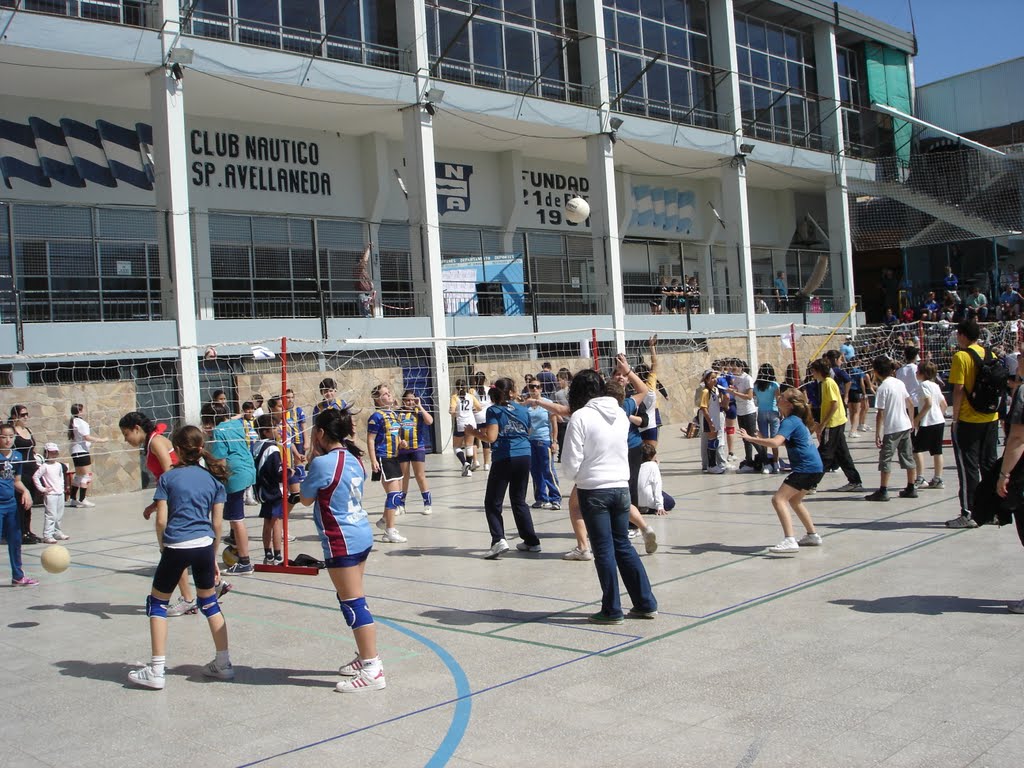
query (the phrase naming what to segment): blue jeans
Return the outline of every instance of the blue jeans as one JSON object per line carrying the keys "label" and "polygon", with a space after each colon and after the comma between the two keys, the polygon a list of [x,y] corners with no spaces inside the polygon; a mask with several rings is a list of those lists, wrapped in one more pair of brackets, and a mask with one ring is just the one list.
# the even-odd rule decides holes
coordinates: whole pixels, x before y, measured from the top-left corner
{"label": "blue jeans", "polygon": [[[780,414],[776,411],[759,411],[757,416],[759,436],[763,438],[769,438],[773,437],[777,434],[780,423]],[[762,446],[758,446],[758,453],[762,460],[762,464],[767,464],[769,460],[768,455],[769,449]]]}
{"label": "blue jeans", "polygon": [[533,482],[535,502],[551,502],[560,504],[561,497],[550,451],[551,441],[531,441],[531,459],[530,470]]}
{"label": "blue jeans", "polygon": [[20,510],[17,503],[13,502],[0,508],[0,538],[6,538],[13,580],[19,580],[25,576],[22,566],[22,535],[20,521]]}
{"label": "blue jeans", "polygon": [[633,608],[642,612],[657,611],[657,603],[644,567],[628,536],[630,499],[628,487],[610,489],[590,490],[578,489],[580,509],[590,540],[594,561],[603,595],[601,613],[608,617],[621,617],[623,613],[620,601],[619,584],[619,573],[632,601]]}

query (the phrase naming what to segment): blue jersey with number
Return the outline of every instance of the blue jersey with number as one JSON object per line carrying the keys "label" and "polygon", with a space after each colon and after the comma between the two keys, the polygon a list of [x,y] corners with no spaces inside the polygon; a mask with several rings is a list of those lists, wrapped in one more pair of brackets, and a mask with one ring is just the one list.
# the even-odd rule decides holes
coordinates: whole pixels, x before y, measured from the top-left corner
{"label": "blue jersey with number", "polygon": [[362,497],[365,474],[360,461],[347,450],[338,448],[325,455],[314,458],[308,466],[307,475],[301,486],[301,497],[314,499],[314,521],[320,537],[325,560],[341,556],[360,553],[371,547],[373,542],[372,530],[362,505]]}
{"label": "blue jersey with number", "polygon": [[492,458],[496,461],[516,457],[529,457],[531,453],[529,438],[530,426],[530,416],[526,407],[517,403],[510,403],[503,405],[491,405],[486,411],[486,425],[497,424],[499,428],[497,438],[492,444]]}
{"label": "blue jersey with number", "polygon": [[402,437],[402,422],[399,413],[391,408],[384,410],[377,410],[368,418],[367,427],[368,434],[374,434],[374,451],[377,458],[397,458],[399,450],[399,442]]}

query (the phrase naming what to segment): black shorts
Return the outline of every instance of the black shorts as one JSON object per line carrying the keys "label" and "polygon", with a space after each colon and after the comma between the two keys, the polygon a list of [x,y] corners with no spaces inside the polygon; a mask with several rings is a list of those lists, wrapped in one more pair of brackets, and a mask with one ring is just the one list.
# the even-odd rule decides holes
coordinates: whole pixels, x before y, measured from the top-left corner
{"label": "black shorts", "polygon": [[92,462],[90,453],[86,452],[87,453],[72,454],[72,458],[73,466],[78,467],[86,467],[91,466]]}
{"label": "black shorts", "polygon": [[928,452],[931,456],[942,455],[945,424],[941,423],[939,424],[919,427],[917,433],[912,436],[912,445],[914,453],[921,453]]}
{"label": "black shorts", "polygon": [[782,483],[803,491],[816,487],[823,477],[823,473],[813,473],[791,472]]}
{"label": "black shorts", "polygon": [[404,451],[399,454],[398,459],[399,463],[416,462],[425,463],[425,448],[417,448],[408,451]]}
{"label": "black shorts", "polygon": [[377,460],[381,469],[381,482],[388,482],[402,480],[403,474],[401,466],[398,458],[384,458],[378,457]]}
{"label": "black shorts", "polygon": [[215,584],[215,554],[213,543],[205,547],[181,549],[164,548],[153,581],[153,590],[163,593],[173,593],[183,573],[191,566],[196,589],[201,590],[212,589]]}
{"label": "black shorts", "polygon": [[849,403],[858,403],[862,401],[864,397],[862,392],[858,391],[851,391],[849,394]]}

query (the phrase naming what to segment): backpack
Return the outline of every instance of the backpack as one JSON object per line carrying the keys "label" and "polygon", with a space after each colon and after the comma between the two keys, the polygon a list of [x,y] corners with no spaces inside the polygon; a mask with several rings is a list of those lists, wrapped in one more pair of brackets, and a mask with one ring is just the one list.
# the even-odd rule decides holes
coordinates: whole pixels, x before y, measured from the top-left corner
{"label": "backpack", "polygon": [[272,457],[281,453],[278,447],[273,441],[264,441],[260,447],[255,458],[257,471],[256,481],[254,485],[256,499],[262,503],[276,503],[282,500],[281,484],[282,478],[280,461],[272,461]]}
{"label": "backpack", "polygon": [[1007,390],[1008,372],[1006,368],[999,359],[995,357],[990,349],[986,349],[984,360],[980,357],[976,351],[968,347],[966,351],[974,362],[975,366],[975,380],[973,389],[965,393],[970,406],[978,413],[985,414],[996,413],[1001,407]]}

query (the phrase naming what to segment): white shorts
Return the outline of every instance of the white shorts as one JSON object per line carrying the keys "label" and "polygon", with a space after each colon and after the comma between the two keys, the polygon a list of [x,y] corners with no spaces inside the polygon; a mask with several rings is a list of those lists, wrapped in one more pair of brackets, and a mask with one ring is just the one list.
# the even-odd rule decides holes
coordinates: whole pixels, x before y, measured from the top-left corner
{"label": "white shorts", "polygon": [[455,431],[458,433],[464,433],[467,428],[474,429],[477,425],[476,419],[459,416],[456,420],[456,424]]}

